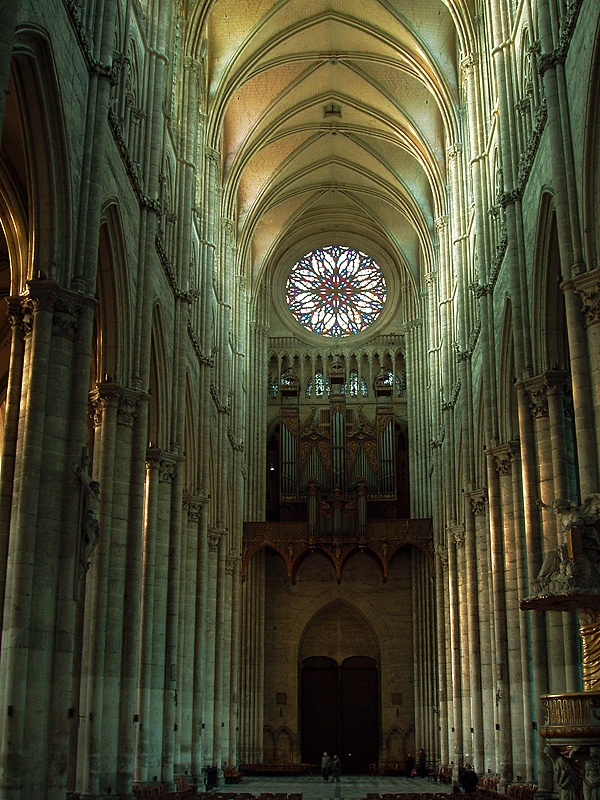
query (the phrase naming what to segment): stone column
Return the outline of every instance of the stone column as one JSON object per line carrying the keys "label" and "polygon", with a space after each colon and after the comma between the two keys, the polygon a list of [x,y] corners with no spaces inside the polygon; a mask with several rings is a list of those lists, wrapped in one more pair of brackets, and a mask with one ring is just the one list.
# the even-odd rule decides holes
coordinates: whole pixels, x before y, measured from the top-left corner
{"label": "stone column", "polygon": [[130,461],[118,459],[119,479],[125,484],[129,479],[128,512],[125,518],[126,536],[125,589],[122,630],[123,635],[120,681],[121,700],[120,698],[116,790],[124,798],[131,798],[135,756],[136,717],[140,718],[137,709],[138,660],[140,649],[140,636],[143,539],[144,521],[144,501],[147,447],[148,393],[128,390],[121,393],[118,421],[123,427],[123,437],[127,436],[131,442]]}
{"label": "stone column", "polygon": [[435,633],[437,649],[437,665],[438,705],[433,709],[437,716],[436,724],[438,729],[437,733],[439,744],[439,751],[438,756],[441,763],[448,763],[448,729],[446,691],[447,682],[446,671],[446,659],[445,655],[446,645],[445,624],[444,562],[445,554],[443,548],[435,548],[435,588],[436,610],[436,626]]}
{"label": "stone column", "polygon": [[230,700],[228,725],[229,723],[229,744],[228,763],[233,766],[240,762],[239,742],[240,688],[240,661],[245,658],[245,653],[241,652],[240,611],[240,599],[241,595],[240,586],[240,557],[230,553],[227,557],[226,570],[230,571],[232,582],[231,604],[232,608],[231,643]]}
{"label": "stone column", "polygon": [[462,715],[462,688],[460,624],[457,555],[457,542],[464,544],[464,530],[462,526],[458,526],[448,530],[449,594],[451,665],[451,682],[453,697],[452,735],[451,742],[451,760],[457,769],[463,762]]}
{"label": "stone column", "polygon": [[25,351],[24,324],[21,296],[8,298],[8,316],[12,331],[4,428],[4,435],[2,445],[2,467],[0,471],[0,598],[5,596],[7,562],[9,545],[9,535],[17,445],[19,432],[19,422],[21,395],[23,380],[23,368]]}
{"label": "stone column", "polygon": [[484,772],[484,726],[482,708],[482,681],[481,664],[478,571],[478,558],[476,532],[476,524],[471,496],[466,498],[465,509],[465,574],[466,593],[465,602],[468,631],[468,660],[470,676],[471,704],[470,711],[471,722],[469,738],[469,760],[474,766],[475,771]]}
{"label": "stone column", "polygon": [[[25,345],[23,367],[24,378],[16,455],[15,481],[9,535],[3,634],[0,667],[0,694],[5,711],[2,723],[2,749],[0,753],[1,784],[6,798],[20,798],[23,777],[26,773],[23,754],[27,747],[25,736],[26,724],[35,706],[43,700],[43,681],[35,685],[42,696],[34,696],[34,706],[28,705],[28,662],[36,648],[30,640],[30,631],[36,610],[33,605],[35,561],[38,525],[38,509],[43,467],[43,447],[55,295],[54,286],[43,287],[35,281],[35,294],[24,301]],[[37,763],[35,768],[45,770],[46,765]]]}
{"label": "stone column", "polygon": [[183,460],[181,456],[172,455],[167,463],[168,467],[164,474],[164,479],[168,484],[168,494],[165,498],[165,508],[168,509],[166,547],[167,579],[164,597],[165,630],[164,635],[164,671],[162,676],[163,694],[161,779],[169,791],[175,789],[174,778],[174,765],[178,677],[177,672],[177,652],[179,617],[179,588],[181,573],[182,504]]}
{"label": "stone column", "polygon": [[152,634],[154,607],[154,582],[153,578],[156,555],[156,538],[159,468],[158,458],[147,461],[146,490],[147,494],[142,565],[139,648],[137,695],[136,731],[134,773],[134,781],[148,781],[148,757],[150,726],[150,698],[152,647]]}
{"label": "stone column", "polygon": [[495,675],[497,718],[496,772],[500,775],[500,783],[504,786],[512,781],[511,718],[508,666],[508,637],[506,612],[504,546],[502,531],[501,498],[498,470],[503,468],[504,459],[496,460],[495,450],[487,450],[487,468],[489,505],[490,513],[491,604],[494,627]]}
{"label": "stone column", "polygon": [[[534,423],[529,402],[529,396],[523,384],[517,383],[522,482],[521,488],[524,510],[525,541],[527,578],[530,580],[537,575],[542,562],[542,550],[537,502],[539,498],[536,447],[534,433]],[[531,722],[532,730],[536,730],[543,719],[542,703],[540,697],[549,691],[549,682],[547,656],[548,650],[544,615],[529,612],[525,612],[528,618],[529,628],[531,632],[531,666],[533,681],[532,715]],[[535,777],[537,768],[537,779],[540,792],[549,793],[552,789],[552,773],[548,761],[543,754],[543,741],[540,736],[533,736],[536,749],[533,763],[526,766],[532,773],[532,781]],[[530,594],[527,586],[525,594]]]}
{"label": "stone column", "polygon": [[197,678],[194,658],[197,602],[197,595],[202,591],[197,580],[199,555],[199,523],[202,507],[202,497],[198,495],[184,494],[183,499],[184,525],[186,531],[182,546],[182,571],[186,579],[182,583],[182,594],[180,608],[180,641],[178,657],[178,672],[180,676],[180,687],[177,707],[178,711],[177,719],[179,747],[178,762],[175,767],[175,775],[187,774],[193,777],[194,729],[194,685]]}
{"label": "stone column", "polygon": [[496,748],[494,727],[495,699],[493,656],[493,632],[490,584],[491,567],[489,557],[487,507],[487,490],[484,488],[472,491],[469,496],[475,525],[477,585],[481,674],[482,738],[484,760],[480,771],[494,771],[496,762]]}
{"label": "stone column", "polygon": [[471,702],[472,702],[471,681],[477,665],[469,663],[470,644],[469,639],[470,630],[469,619],[469,606],[475,601],[476,595],[469,596],[467,590],[467,567],[465,551],[465,528],[463,524],[460,530],[454,532],[457,556],[459,613],[460,649],[461,671],[461,694],[462,744],[461,751],[463,758],[463,763],[473,763],[472,741]]}
{"label": "stone column", "polygon": [[[568,464],[568,450],[566,442],[567,437],[565,426],[564,404],[567,374],[556,371],[546,371],[545,375],[552,456],[552,466],[555,497],[573,498],[577,497],[576,486],[571,486]],[[565,652],[564,657],[566,686],[566,692],[576,692],[581,690],[580,669],[580,643],[577,617],[575,612],[561,614],[562,618]],[[559,530],[559,541],[562,537],[562,531]]]}
{"label": "stone column", "polygon": [[[85,720],[80,728],[79,753],[81,754],[79,788],[84,797],[99,797],[101,792],[102,746],[105,676],[105,661],[107,650],[107,615],[110,578],[112,505],[117,416],[120,386],[112,384],[100,386],[91,396],[94,412],[95,437],[94,456],[94,479],[99,482],[101,489],[101,504],[98,519],[102,535],[94,555],[94,564],[86,579],[86,612],[84,634],[80,708]],[[111,698],[114,711],[115,698]]]}
{"label": "stone column", "polygon": [[[519,442],[509,442],[494,449],[494,457],[499,476],[502,513],[504,550],[505,590],[508,654],[509,691],[519,698],[524,697],[524,679],[522,671],[521,650],[521,623],[526,623],[519,609],[520,598],[518,576],[518,550],[521,545],[519,535],[522,530],[522,520],[515,515],[513,485],[513,464],[519,457]],[[513,779],[516,780],[518,774],[522,780],[525,773],[524,709],[522,703],[512,703],[510,707],[511,737],[513,744]]]}
{"label": "stone column", "polygon": [[[198,788],[202,788],[204,784],[203,778],[205,729],[204,718],[205,688],[205,674],[207,666],[207,601],[209,558],[209,545],[207,527],[207,514],[205,510],[201,510],[201,517],[198,524],[198,554],[196,584],[196,600],[193,661],[194,669],[192,727],[192,774],[194,785]],[[200,495],[206,504],[207,494]]]}
{"label": "stone column", "polygon": [[216,559],[216,579],[215,583],[216,593],[214,663],[213,726],[213,763],[221,769],[223,755],[222,751],[224,727],[223,710],[225,685],[229,686],[225,676],[227,657],[228,633],[230,618],[227,613],[228,600],[227,595],[227,590],[230,586],[229,576],[225,573],[227,540],[225,531],[221,528],[221,540]]}
{"label": "stone column", "polygon": [[[592,378],[592,391],[594,415],[597,429],[600,418],[600,324],[600,269],[596,269],[574,279],[573,286],[585,324],[590,371]],[[595,461],[600,464],[600,436],[596,435],[596,446]],[[585,442],[578,442],[580,447],[582,443],[588,451],[593,447],[594,442],[589,439]],[[586,460],[594,459],[594,454],[587,452]]]}
{"label": "stone column", "polygon": [[216,666],[217,617],[218,558],[221,540],[224,532],[219,529],[211,528],[208,535],[208,553],[206,577],[207,582],[206,601],[205,658],[204,702],[203,727],[203,762],[205,766],[216,765],[214,742]]}
{"label": "stone column", "polygon": [[[541,496],[537,498],[549,507],[555,498],[554,475],[554,465],[552,455],[552,444],[547,392],[548,387],[544,374],[523,382],[520,386],[526,390],[531,412],[535,422],[537,457],[539,468],[538,489]],[[546,618],[548,641],[548,655],[550,690],[559,691],[564,688],[566,680],[565,670],[563,621],[560,614],[548,614]],[[542,541],[544,552],[555,549],[560,541],[559,524],[555,516],[544,511],[542,515]],[[532,580],[536,575],[530,575]]]}

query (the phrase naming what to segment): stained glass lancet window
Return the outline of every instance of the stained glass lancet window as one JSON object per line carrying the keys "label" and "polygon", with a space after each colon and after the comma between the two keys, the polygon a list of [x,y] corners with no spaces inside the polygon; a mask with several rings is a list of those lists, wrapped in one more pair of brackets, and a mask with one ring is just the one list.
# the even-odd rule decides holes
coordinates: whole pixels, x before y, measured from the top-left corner
{"label": "stained glass lancet window", "polygon": [[286,284],[286,299],[291,313],[302,326],[316,333],[330,337],[337,337],[358,333],[373,323],[382,311],[386,298],[386,284],[381,269],[373,259],[359,250],[336,245],[312,251],[299,260],[292,269]]}
{"label": "stained glass lancet window", "polygon": [[[325,389],[328,395],[330,390],[330,383],[329,379],[325,380],[322,370],[315,373],[315,396],[323,396]],[[306,395],[308,397],[312,396],[313,390],[313,380],[311,376],[307,382]]]}

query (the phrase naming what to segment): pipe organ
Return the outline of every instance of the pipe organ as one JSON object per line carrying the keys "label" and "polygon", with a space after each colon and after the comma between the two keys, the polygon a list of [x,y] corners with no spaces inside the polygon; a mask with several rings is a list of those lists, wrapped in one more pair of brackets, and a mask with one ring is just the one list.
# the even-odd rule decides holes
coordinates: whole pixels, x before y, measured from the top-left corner
{"label": "pipe organ", "polygon": [[291,366],[282,373],[279,386],[279,500],[283,503],[307,502],[310,485],[317,485],[321,501],[327,501],[335,495],[351,501],[360,486],[365,485],[368,500],[395,501],[397,497],[396,462],[396,426],[394,412],[394,399],[399,395],[394,373],[382,369],[371,387],[371,396],[367,403],[357,392],[351,393],[350,371],[340,359],[330,365],[325,376],[321,373],[321,383],[316,383],[319,375],[313,374],[309,387],[323,386],[322,394],[310,398],[307,404],[300,378]]}

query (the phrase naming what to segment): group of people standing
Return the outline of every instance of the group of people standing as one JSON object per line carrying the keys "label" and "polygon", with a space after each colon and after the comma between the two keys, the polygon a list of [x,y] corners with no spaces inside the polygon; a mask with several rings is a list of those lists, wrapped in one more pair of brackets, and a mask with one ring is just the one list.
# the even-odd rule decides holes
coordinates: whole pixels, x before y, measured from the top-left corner
{"label": "group of people standing", "polygon": [[340,782],[341,766],[341,762],[337,754],[332,757],[334,758],[330,758],[327,752],[324,752],[321,761],[321,770],[323,779],[327,782],[331,774],[332,781]]}
{"label": "group of people standing", "polygon": [[424,777],[427,775],[426,758],[425,751],[421,748],[419,751],[417,762],[410,752],[406,759],[405,766],[407,777]]}

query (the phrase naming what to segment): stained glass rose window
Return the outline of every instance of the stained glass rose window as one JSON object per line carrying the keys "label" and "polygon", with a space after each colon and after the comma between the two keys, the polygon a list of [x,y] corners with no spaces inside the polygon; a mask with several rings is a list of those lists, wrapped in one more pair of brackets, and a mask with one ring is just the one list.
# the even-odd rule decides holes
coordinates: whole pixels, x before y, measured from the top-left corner
{"label": "stained glass rose window", "polygon": [[336,245],[312,251],[300,259],[293,267],[286,283],[286,299],[291,313],[302,326],[315,333],[330,337],[337,337],[358,333],[373,323],[382,311],[386,297],[386,284],[381,269],[371,257],[356,249]]}

